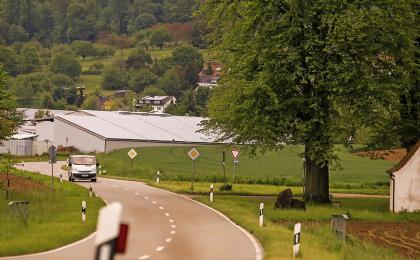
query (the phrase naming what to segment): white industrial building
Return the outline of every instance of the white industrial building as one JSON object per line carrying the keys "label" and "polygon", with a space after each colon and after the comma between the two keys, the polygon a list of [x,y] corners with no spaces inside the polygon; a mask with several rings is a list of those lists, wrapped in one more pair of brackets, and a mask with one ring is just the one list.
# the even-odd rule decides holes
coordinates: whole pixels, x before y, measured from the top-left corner
{"label": "white industrial building", "polygon": [[420,211],[420,139],[417,143],[398,164],[388,171],[390,175],[390,210],[393,212],[409,211],[408,212]]}
{"label": "white industrial building", "polygon": [[209,136],[203,133],[198,132],[201,128],[200,124],[203,118],[197,117],[175,116],[164,114],[159,115],[155,114],[115,111],[111,112],[105,111],[100,111],[82,110],[82,111],[65,114],[55,115],[54,122],[54,144],[57,146],[73,146],[83,152],[109,152],[118,149],[136,147],[159,146],[172,146],[204,144],[214,143],[215,138]]}

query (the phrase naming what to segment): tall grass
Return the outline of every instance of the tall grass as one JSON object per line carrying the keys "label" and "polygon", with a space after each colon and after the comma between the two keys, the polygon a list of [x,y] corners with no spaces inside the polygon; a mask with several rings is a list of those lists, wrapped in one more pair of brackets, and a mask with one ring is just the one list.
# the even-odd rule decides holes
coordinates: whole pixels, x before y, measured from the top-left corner
{"label": "tall grass", "polygon": [[[298,222],[302,222],[300,259],[405,259],[389,249],[377,247],[371,244],[360,241],[350,236],[346,243],[340,242],[335,235],[331,232],[328,220],[332,214],[351,212],[355,220],[376,220],[403,221],[407,219],[419,221],[419,214],[400,216],[391,214],[385,211],[386,201],[382,199],[366,200],[345,199],[342,208],[337,208],[325,206],[308,205],[306,212],[294,210],[280,211],[273,211],[274,202],[272,199],[235,197],[231,196],[215,197],[214,203],[209,203],[207,196],[198,196],[197,200],[221,211],[238,224],[244,227],[258,238],[265,250],[265,259],[292,259],[293,233],[293,225]],[[261,229],[258,225],[258,211],[260,201],[265,203],[264,217],[265,223]]]}
{"label": "tall grass", "polygon": [[[50,188],[50,178],[42,175],[13,170],[13,174],[27,179],[33,182],[42,184],[43,188],[34,190],[20,191],[22,192],[11,191],[10,196],[10,200],[25,200],[29,201],[29,217],[25,220],[17,214],[7,205],[6,194],[4,190],[0,191],[0,256],[17,255],[39,252],[59,247],[80,239],[95,231],[98,211],[105,203],[97,197],[89,198],[89,192],[84,188],[74,184],[66,182],[60,183],[55,179],[55,188],[53,192]],[[81,203],[84,199],[87,203],[87,220],[84,224],[81,220]]]}

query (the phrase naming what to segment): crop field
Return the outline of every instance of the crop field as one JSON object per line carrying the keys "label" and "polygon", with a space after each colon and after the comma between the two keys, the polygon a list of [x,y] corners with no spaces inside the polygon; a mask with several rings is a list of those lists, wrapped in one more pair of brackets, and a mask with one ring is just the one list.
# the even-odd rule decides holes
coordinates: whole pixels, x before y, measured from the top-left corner
{"label": "crop field", "polygon": [[390,247],[396,250],[401,254],[411,258],[420,258],[420,223],[394,223],[372,222],[351,222],[347,225],[349,233],[361,239],[384,247]]}

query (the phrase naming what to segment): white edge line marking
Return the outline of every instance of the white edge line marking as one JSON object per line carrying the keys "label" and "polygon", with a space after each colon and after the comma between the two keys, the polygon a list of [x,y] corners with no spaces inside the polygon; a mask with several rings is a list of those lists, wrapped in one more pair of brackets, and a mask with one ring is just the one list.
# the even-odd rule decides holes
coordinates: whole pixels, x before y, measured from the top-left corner
{"label": "white edge line marking", "polygon": [[142,260],[150,258],[150,256],[149,255],[146,255],[142,256],[136,259]]}
{"label": "white edge line marking", "polygon": [[119,187],[116,185],[112,185],[112,187]]}
{"label": "white edge line marking", "polygon": [[168,243],[172,241],[172,238],[168,238],[164,241]]}
{"label": "white edge line marking", "polygon": [[169,233],[174,234],[176,233],[176,231],[172,231]]}
{"label": "white edge line marking", "polygon": [[176,227],[176,225],[171,225],[171,228],[175,229]]}
{"label": "white edge line marking", "polygon": [[135,193],[136,195],[140,195],[140,193],[136,192]]}
{"label": "white edge line marking", "polygon": [[165,216],[169,217],[171,215],[169,213],[165,213]]}
{"label": "white edge line marking", "polygon": [[152,201],[153,204],[157,204],[157,202],[156,201]]}
{"label": "white edge line marking", "polygon": [[154,250],[158,251],[158,252],[163,250],[164,248],[164,246],[160,246],[158,247]]}
{"label": "white edge line marking", "polygon": [[172,223],[175,221],[171,219],[170,218],[169,222]]}
{"label": "white edge line marking", "polygon": [[209,209],[216,213],[231,223],[244,233],[251,241],[255,249],[256,255],[256,260],[262,260],[263,258],[263,253],[262,248],[259,243],[253,235],[252,235],[246,230],[234,222],[222,213],[202,203],[184,196],[179,195],[182,197],[183,197],[188,200],[192,201]]}
{"label": "white edge line marking", "polygon": [[127,191],[128,191],[128,188],[122,188]]}
{"label": "white edge line marking", "polygon": [[144,197],[145,199],[149,199],[149,197],[145,196]]}
{"label": "white edge line marking", "polygon": [[160,206],[159,208],[162,210],[164,210],[164,207]]}

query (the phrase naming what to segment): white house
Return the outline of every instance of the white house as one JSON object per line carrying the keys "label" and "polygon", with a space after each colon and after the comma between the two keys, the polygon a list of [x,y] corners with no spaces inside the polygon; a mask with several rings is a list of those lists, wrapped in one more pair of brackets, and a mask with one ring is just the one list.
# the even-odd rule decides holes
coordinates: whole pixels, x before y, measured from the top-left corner
{"label": "white house", "polygon": [[175,104],[176,100],[176,98],[172,96],[147,96],[142,98],[141,98],[136,105],[137,108],[141,108],[141,107],[149,105],[153,108],[152,112],[157,113],[164,113],[164,110],[171,104]]}
{"label": "white house", "polygon": [[397,165],[387,171],[390,175],[390,211],[395,212],[406,211],[411,212],[416,211],[420,211],[420,139],[417,143]]}

